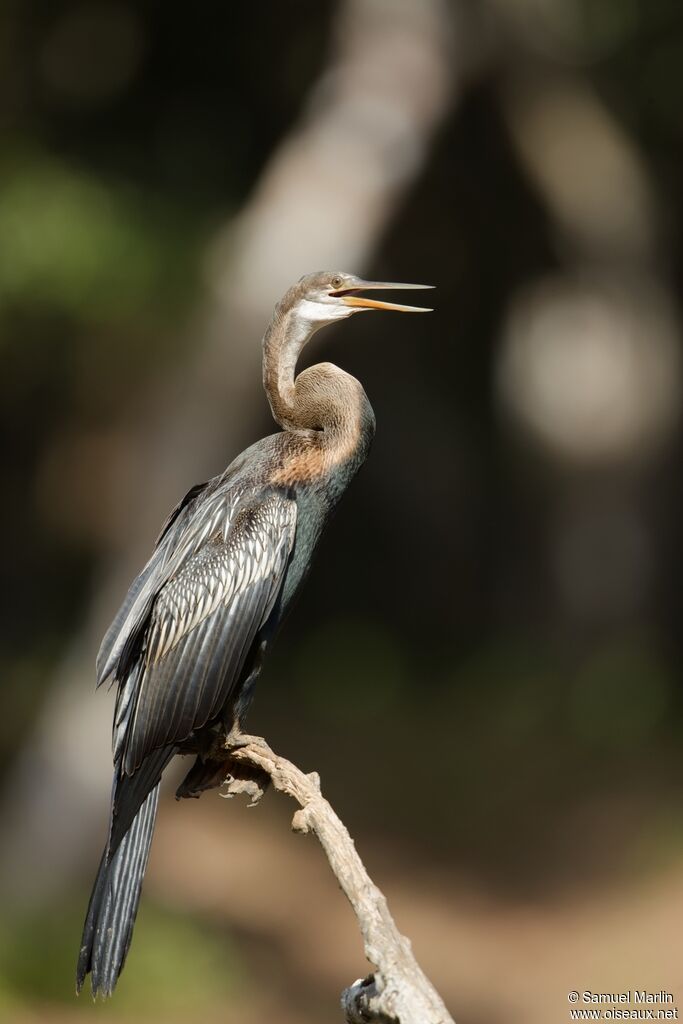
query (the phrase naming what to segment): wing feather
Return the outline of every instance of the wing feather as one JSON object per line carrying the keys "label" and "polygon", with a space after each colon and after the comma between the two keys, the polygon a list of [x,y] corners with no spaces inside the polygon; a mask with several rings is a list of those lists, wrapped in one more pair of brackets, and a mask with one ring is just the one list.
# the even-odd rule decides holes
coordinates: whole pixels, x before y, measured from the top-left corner
{"label": "wing feather", "polygon": [[[242,493],[239,487],[215,487],[215,480],[206,484],[193,486],[170,514],[162,530],[151,558],[138,577],[134,580],[120,609],[104,637],[97,658],[97,686],[111,677],[121,680],[127,676],[133,662],[139,654],[140,641],[144,632],[158,592],[163,585],[189,559],[196,553],[213,533],[228,530]],[[189,509],[193,502],[202,495],[202,500],[196,508]]]}
{"label": "wing feather", "polygon": [[256,635],[267,620],[279,594],[294,541],[296,522],[296,504],[277,491],[245,503],[236,511],[227,537],[213,535],[165,582],[156,596],[146,632],[144,658],[133,697],[127,696],[127,705],[123,770],[131,775],[153,749],[180,742],[221,712],[239,680]]}
{"label": "wing feather", "polygon": [[102,685],[114,672],[126,641],[135,625],[144,615],[145,609],[149,610],[155,591],[156,581],[166,553],[167,543],[156,549],[143,570],[131,585],[119,610],[104,636],[96,660],[96,674],[97,686]]}

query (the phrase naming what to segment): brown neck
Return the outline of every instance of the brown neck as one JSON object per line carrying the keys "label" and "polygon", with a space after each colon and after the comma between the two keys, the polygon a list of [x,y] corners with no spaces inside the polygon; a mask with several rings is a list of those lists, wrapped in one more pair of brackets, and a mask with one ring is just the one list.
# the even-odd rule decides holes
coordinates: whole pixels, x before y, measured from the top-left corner
{"label": "brown neck", "polygon": [[314,447],[306,450],[304,460],[298,459],[283,468],[279,482],[289,483],[334,475],[342,489],[366,457],[374,433],[375,423],[373,411],[361,385],[355,378],[330,363],[318,363],[296,375],[296,363],[301,350],[320,324],[302,324],[288,311],[277,311],[264,339],[263,382],[274,418],[286,432],[305,433],[315,441]]}
{"label": "brown neck", "polygon": [[281,314],[278,309],[263,341],[263,382],[274,419],[287,431],[312,430],[327,431],[331,433],[353,429],[359,415],[358,391],[365,398],[361,386],[353,377],[329,363],[317,364],[296,376],[296,366],[300,353],[313,335],[323,324],[306,322],[295,316],[290,309]]}
{"label": "brown neck", "polygon": [[286,430],[299,430],[303,428],[295,391],[295,373],[297,361],[302,350],[318,327],[296,319],[291,309],[283,311],[278,307],[263,339],[263,383],[273,416],[277,423]]}

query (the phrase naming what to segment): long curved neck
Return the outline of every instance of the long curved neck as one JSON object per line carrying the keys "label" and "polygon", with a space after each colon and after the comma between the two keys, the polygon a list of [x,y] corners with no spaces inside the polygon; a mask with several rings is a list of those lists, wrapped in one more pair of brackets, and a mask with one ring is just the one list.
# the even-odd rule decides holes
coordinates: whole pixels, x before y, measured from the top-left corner
{"label": "long curved neck", "polygon": [[339,496],[365,459],[374,435],[375,421],[373,410],[361,385],[355,378],[330,363],[318,363],[296,375],[297,360],[304,346],[322,323],[307,323],[280,308],[276,310],[274,318],[264,337],[263,382],[274,418],[286,432],[306,434],[313,447],[308,443],[291,462],[283,466],[276,478],[277,482],[291,484],[326,478],[332,500]]}
{"label": "long curved neck", "polygon": [[286,431],[314,430],[326,434],[328,439],[343,434],[356,433],[361,430],[365,420],[374,417],[362,387],[355,378],[330,363],[315,364],[297,376],[296,365],[301,351],[312,336],[325,323],[306,320],[288,310],[282,312],[278,309],[264,338],[263,382],[274,418]]}
{"label": "long curved neck", "polygon": [[297,361],[304,347],[316,331],[322,325],[304,321],[294,316],[291,309],[283,311],[278,307],[263,339],[263,384],[274,419],[284,430],[299,430],[308,425],[301,421],[301,410],[297,408],[298,404],[295,389],[295,374]]}

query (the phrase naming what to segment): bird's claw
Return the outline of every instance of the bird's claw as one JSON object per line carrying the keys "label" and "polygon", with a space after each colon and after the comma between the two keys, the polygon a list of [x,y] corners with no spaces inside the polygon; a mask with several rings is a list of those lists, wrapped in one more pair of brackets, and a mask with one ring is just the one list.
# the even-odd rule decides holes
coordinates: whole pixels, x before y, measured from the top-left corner
{"label": "bird's claw", "polygon": [[263,737],[244,733],[237,728],[233,727],[225,738],[224,747],[229,752],[249,746],[261,747],[263,748],[267,747],[267,743]]}

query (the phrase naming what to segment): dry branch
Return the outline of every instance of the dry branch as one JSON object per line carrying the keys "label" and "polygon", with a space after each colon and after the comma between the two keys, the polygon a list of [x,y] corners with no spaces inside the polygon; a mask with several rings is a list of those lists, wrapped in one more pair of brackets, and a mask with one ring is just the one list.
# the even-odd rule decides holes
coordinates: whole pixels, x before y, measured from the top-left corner
{"label": "dry branch", "polygon": [[409,940],[401,935],[389,911],[385,897],[370,878],[346,828],[322,794],[318,773],[305,774],[290,762],[274,753],[260,738],[256,738],[231,752],[233,771],[226,784],[225,797],[247,792],[256,803],[270,780],[275,789],[293,798],[300,805],[292,820],[292,829],[299,833],[313,832],[319,840],[340,886],[352,906],[363,936],[365,953],[374,970],[367,978],[355,982],[342,993],[341,1002],[347,1024],[368,1024],[372,1022],[396,1022],[400,1024],[455,1024],[440,997],[414,958]]}

